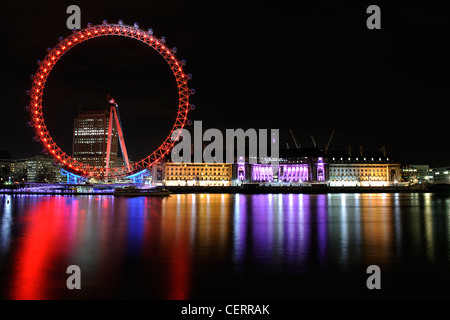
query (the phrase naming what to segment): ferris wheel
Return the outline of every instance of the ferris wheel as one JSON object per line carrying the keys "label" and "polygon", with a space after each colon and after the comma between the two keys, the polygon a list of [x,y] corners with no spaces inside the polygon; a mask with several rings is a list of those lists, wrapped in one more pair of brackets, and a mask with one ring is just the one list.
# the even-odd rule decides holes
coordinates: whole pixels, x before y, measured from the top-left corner
{"label": "ferris wheel", "polygon": [[[154,164],[160,162],[171,150],[181,134],[181,130],[188,122],[187,113],[195,107],[189,103],[189,97],[196,92],[188,87],[188,82],[192,75],[184,73],[185,60],[179,60],[175,55],[177,48],[168,48],[165,37],[158,38],[154,36],[153,29],[141,30],[136,22],[133,26],[125,25],[121,20],[116,24],[110,24],[105,19],[101,25],[88,24],[85,29],[74,31],[72,35],[59,39],[59,43],[53,48],[49,48],[47,54],[42,61],[38,61],[39,66],[36,72],[32,77],[32,85],[29,91],[30,101],[26,109],[30,112],[31,120],[29,124],[34,128],[36,138],[42,145],[45,151],[54,158],[57,163],[62,165],[65,170],[84,177],[111,178],[127,176],[145,169],[149,168]],[[174,124],[167,137],[158,148],[142,159],[130,165],[128,161],[123,167],[98,167],[82,163],[71,157],[60,148],[55,142],[47,128],[44,117],[43,108],[44,104],[43,93],[48,76],[59,59],[72,48],[90,39],[106,36],[119,36],[131,38],[142,42],[152,48],[162,56],[171,69],[176,81],[178,93],[178,109]]]}

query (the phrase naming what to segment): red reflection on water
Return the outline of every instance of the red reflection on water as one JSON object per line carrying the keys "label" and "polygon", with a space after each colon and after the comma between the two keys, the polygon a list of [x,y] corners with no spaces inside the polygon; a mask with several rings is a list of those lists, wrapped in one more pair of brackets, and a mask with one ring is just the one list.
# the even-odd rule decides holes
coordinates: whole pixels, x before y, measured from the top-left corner
{"label": "red reflection on water", "polygon": [[176,242],[173,249],[171,263],[169,267],[170,283],[171,283],[170,288],[169,295],[168,299],[173,300],[185,300],[189,299],[190,285],[190,265],[189,242],[184,239],[179,238]]}
{"label": "red reflection on water", "polygon": [[166,237],[167,241],[167,247],[170,248],[168,271],[168,295],[167,299],[174,300],[184,300],[189,299],[191,282],[190,275],[190,257],[190,238],[189,236],[193,230],[191,228],[190,217],[192,212],[187,215],[183,215],[178,212],[171,212],[171,210],[165,211],[162,212],[166,214],[166,218],[161,225],[163,235],[171,234],[173,237]]}
{"label": "red reflection on water", "polygon": [[59,198],[51,197],[34,208],[36,211],[30,214],[26,222],[28,225],[17,254],[12,277],[12,281],[11,298],[17,300],[36,300],[49,299],[49,288],[53,279],[49,272],[49,268],[54,260],[58,258],[54,256],[54,251],[52,247],[57,243],[61,246],[61,240],[64,237],[59,237],[60,233],[62,220],[54,217],[60,207]]}

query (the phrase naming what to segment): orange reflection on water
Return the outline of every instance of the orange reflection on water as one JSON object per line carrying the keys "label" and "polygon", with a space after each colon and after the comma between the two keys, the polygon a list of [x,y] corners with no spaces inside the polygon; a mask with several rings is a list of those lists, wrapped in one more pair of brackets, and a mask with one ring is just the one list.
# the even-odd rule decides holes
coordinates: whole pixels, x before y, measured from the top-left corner
{"label": "orange reflection on water", "polygon": [[[224,258],[226,254],[224,247],[226,242],[225,238],[229,233],[229,216],[230,196],[214,194],[189,194],[187,195],[175,195],[166,199],[162,207],[162,218],[160,222],[158,233],[161,237],[159,240],[167,252],[168,270],[166,274],[168,286],[167,299],[176,300],[189,299],[192,283],[192,260],[194,256],[201,260],[205,257],[209,259]],[[193,247],[197,249],[194,253]]]}
{"label": "orange reflection on water", "polygon": [[392,245],[394,230],[392,203],[390,203],[389,199],[393,199],[385,194],[362,194],[360,198],[361,208],[362,238],[364,246],[364,259],[367,264],[386,265],[390,263],[393,256],[393,247]]}
{"label": "orange reflection on water", "polygon": [[226,246],[230,232],[230,221],[232,202],[229,194],[220,195],[218,194],[197,194],[196,217],[196,222],[195,239],[197,239],[197,250],[196,255],[199,261],[209,260],[220,261],[225,258],[226,251]]}

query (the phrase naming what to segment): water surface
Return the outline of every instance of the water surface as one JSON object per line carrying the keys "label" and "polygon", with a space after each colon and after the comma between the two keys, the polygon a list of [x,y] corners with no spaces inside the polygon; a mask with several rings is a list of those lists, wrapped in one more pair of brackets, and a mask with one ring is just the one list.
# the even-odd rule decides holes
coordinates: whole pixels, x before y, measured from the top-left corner
{"label": "water surface", "polygon": [[[151,197],[73,196],[0,195],[0,297],[4,299],[223,299],[380,298],[450,298],[450,197],[431,194],[268,194],[251,195],[230,194],[176,194],[166,198]],[[68,265],[78,265],[81,270],[81,290],[68,290],[66,284]],[[368,265],[378,265],[381,269],[382,290],[367,290]]]}

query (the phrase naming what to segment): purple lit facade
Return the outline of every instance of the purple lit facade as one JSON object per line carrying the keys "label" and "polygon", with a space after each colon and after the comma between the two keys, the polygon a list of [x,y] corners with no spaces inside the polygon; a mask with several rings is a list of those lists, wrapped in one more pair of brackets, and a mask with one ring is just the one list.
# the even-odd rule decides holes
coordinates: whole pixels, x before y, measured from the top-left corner
{"label": "purple lit facade", "polygon": [[[323,157],[302,157],[300,158],[280,158],[279,163],[278,170],[274,172],[270,164],[253,164],[249,165],[251,174],[246,181],[251,182],[266,182],[270,183],[274,182],[287,183],[318,182],[326,182],[328,178],[327,169],[327,159]],[[244,165],[240,162],[238,165],[238,173],[241,172],[240,167]],[[238,179],[242,181],[241,177],[239,174]]]}
{"label": "purple lit facade", "polygon": [[318,157],[317,170],[317,181],[322,182],[326,181],[325,180],[325,170],[323,161],[323,157]]}
{"label": "purple lit facade", "polygon": [[272,168],[270,164],[256,164],[252,166],[252,181],[259,182],[274,182],[274,178],[279,181],[290,182],[298,182],[309,181],[308,166],[307,164],[284,165],[280,165],[278,171],[274,176]]}
{"label": "purple lit facade", "polygon": [[326,153],[316,148],[281,150],[278,160],[278,168],[274,171],[270,163],[265,163],[268,159],[261,159],[254,165],[241,157],[237,163],[233,165],[233,180],[246,183],[274,184],[287,185],[307,185],[317,183],[333,186],[381,186],[396,185],[400,179],[400,164],[381,152],[366,152],[355,155],[348,153],[336,151]]}
{"label": "purple lit facade", "polygon": [[245,163],[243,158],[242,155],[239,159],[238,166],[238,180],[241,181],[245,181],[246,177],[245,172]]}

